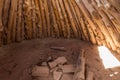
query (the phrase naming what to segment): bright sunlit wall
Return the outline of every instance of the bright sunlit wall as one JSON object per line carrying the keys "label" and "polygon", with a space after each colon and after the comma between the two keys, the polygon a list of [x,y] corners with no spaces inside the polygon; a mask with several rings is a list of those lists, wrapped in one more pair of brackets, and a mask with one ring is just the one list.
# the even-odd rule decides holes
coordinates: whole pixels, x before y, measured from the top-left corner
{"label": "bright sunlit wall", "polygon": [[120,66],[120,63],[118,59],[114,56],[113,55],[109,50],[109,49],[104,46],[100,46],[98,47],[100,58],[102,59],[105,69],[110,68],[111,68],[115,67]]}

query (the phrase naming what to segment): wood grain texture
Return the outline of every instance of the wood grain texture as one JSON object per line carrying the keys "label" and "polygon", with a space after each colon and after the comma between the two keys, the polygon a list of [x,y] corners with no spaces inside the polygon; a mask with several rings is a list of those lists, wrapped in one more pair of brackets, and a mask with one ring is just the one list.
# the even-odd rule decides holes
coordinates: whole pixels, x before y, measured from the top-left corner
{"label": "wood grain texture", "polygon": [[107,47],[118,52],[120,52],[120,4],[119,6],[120,1],[118,0],[90,0],[92,1],[86,0],[0,0],[0,45],[16,42],[24,40],[32,39],[49,37],[60,38],[71,38],[80,39],[84,40],[89,41],[94,44],[106,46]]}

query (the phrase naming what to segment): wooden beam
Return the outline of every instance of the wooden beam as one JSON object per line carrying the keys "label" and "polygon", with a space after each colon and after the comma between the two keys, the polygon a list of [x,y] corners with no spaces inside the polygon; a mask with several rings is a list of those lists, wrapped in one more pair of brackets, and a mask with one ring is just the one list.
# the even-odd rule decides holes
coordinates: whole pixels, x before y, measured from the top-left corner
{"label": "wooden beam", "polygon": [[82,49],[78,57],[78,61],[77,61],[75,73],[73,79],[74,80],[85,80],[85,58],[84,54],[85,56],[85,51]]}

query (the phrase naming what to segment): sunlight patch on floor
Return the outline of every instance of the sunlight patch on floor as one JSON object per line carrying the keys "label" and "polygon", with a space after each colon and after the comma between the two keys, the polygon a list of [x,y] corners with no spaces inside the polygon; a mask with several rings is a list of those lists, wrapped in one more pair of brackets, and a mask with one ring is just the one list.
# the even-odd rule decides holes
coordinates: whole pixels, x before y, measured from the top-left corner
{"label": "sunlight patch on floor", "polygon": [[108,76],[112,77],[118,74],[119,74],[119,72],[115,72],[111,74]]}
{"label": "sunlight patch on floor", "polygon": [[120,63],[118,59],[114,56],[113,55],[109,50],[109,49],[104,46],[100,46],[98,47],[100,58],[102,59],[105,69],[110,68],[111,68],[115,67],[120,66]]}

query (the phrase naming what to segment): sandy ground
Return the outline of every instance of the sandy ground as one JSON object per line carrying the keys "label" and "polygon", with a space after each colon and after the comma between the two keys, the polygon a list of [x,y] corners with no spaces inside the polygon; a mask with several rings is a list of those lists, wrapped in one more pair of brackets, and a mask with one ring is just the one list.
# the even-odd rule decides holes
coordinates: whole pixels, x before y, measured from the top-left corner
{"label": "sandy ground", "polygon": [[[95,80],[120,80],[120,73],[116,74],[111,77],[109,75],[114,73],[115,71],[120,72],[120,70],[119,68],[111,69],[106,70],[102,64],[102,60],[99,57],[98,51],[98,47],[96,45],[92,45],[91,43],[79,40],[73,40],[75,39],[70,40],[64,39],[54,39],[49,38],[45,39],[41,39],[28,41],[24,41],[20,43],[15,43],[4,46],[0,48],[0,80],[33,80],[33,78],[31,75],[31,67],[37,64],[38,64],[43,61],[46,60],[47,57],[51,56],[54,58],[60,57],[61,56],[65,56],[68,60],[69,63],[74,64],[76,63],[77,59],[77,58],[79,54],[80,49],[84,49],[85,51],[86,62],[86,66],[87,70],[94,72]],[[56,46],[65,47],[67,51],[66,52],[54,50],[50,49],[51,46]]]}

